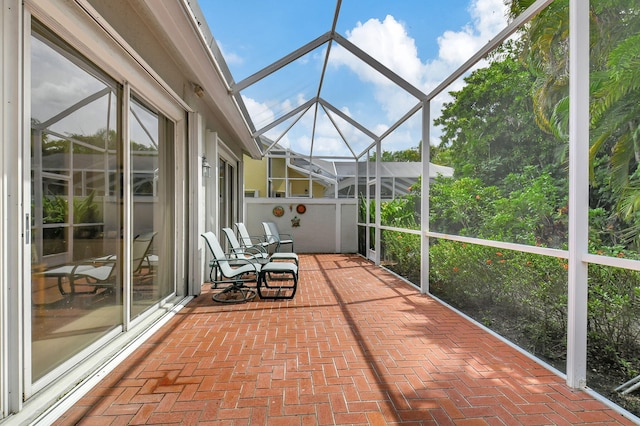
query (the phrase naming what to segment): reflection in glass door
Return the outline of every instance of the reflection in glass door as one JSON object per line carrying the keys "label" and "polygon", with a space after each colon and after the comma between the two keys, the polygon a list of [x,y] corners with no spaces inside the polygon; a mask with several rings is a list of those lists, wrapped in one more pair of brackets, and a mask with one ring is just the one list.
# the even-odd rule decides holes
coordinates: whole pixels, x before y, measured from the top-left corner
{"label": "reflection in glass door", "polygon": [[131,275],[131,319],[135,317],[174,292],[173,223],[174,188],[173,183],[173,139],[174,127],[172,122],[137,99],[131,98],[129,119],[131,132],[130,153],[133,217],[132,226],[133,230]]}
{"label": "reflection in glass door", "polygon": [[43,29],[31,36],[31,121],[32,219],[31,369],[32,383],[42,378],[54,369],[122,323],[121,285],[117,258],[121,225],[118,209],[121,204],[119,182],[116,177],[121,164],[120,157],[118,106],[121,96],[121,87],[53,37],[45,36]]}
{"label": "reflection in glass door", "polygon": [[219,176],[218,183],[219,203],[218,207],[219,211],[219,226],[218,235],[224,235],[221,228],[228,227],[228,198],[226,192],[227,184],[228,180],[226,164],[227,164],[224,159],[220,158],[219,161]]}
{"label": "reflection in glass door", "polygon": [[[75,363],[74,357],[93,344],[122,330],[126,307],[131,319],[137,317],[175,292],[175,166],[174,123],[159,112],[135,98],[123,99],[123,88],[59,40],[34,23],[36,30],[31,38],[31,173],[32,177],[31,194],[31,304],[26,308],[31,315],[31,346],[25,355],[31,362],[31,382],[37,389]],[[121,111],[124,104],[129,104],[130,139],[126,150],[121,135]],[[131,224],[131,239],[123,241],[124,230]],[[124,217],[125,206],[131,206],[131,217]],[[129,264],[123,268],[126,253]],[[131,271],[124,277],[124,269]]]}

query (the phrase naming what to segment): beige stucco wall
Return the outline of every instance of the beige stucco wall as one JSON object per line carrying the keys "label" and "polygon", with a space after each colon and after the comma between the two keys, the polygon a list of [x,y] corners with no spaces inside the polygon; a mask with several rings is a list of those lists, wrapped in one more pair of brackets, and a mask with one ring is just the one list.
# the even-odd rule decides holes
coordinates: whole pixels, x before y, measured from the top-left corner
{"label": "beige stucco wall", "polygon": [[243,158],[244,162],[244,188],[245,192],[252,191],[258,191],[258,197],[264,197],[268,194],[266,192],[267,184],[267,162],[264,160],[255,160],[245,155]]}
{"label": "beige stucco wall", "polygon": [[[262,221],[271,221],[276,223],[281,233],[292,234],[294,241],[294,251],[298,253],[357,253],[357,199],[340,199],[266,198],[254,199],[246,198],[245,203],[245,215],[244,222],[251,235],[259,236],[264,235]],[[282,217],[276,217],[273,213],[273,209],[278,206],[284,207],[285,213]],[[307,208],[304,214],[297,213],[296,207],[301,204]],[[291,226],[294,218],[299,219],[299,227]]]}

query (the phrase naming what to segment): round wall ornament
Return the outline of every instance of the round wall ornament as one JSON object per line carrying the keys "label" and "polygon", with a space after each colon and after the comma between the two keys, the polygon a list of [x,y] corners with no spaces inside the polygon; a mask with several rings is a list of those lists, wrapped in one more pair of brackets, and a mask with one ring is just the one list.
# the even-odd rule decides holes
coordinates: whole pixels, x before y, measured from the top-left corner
{"label": "round wall ornament", "polygon": [[283,207],[281,206],[278,206],[274,207],[272,212],[274,216],[278,217],[282,217],[284,215],[285,211]]}
{"label": "round wall ornament", "polygon": [[296,212],[299,214],[304,214],[306,211],[306,206],[303,204],[298,204],[296,207]]}

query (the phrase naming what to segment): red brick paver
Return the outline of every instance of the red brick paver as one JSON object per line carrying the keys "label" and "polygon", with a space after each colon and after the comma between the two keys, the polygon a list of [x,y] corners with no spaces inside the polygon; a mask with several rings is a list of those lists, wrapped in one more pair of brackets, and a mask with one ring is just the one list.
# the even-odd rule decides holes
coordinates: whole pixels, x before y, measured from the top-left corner
{"label": "red brick paver", "polygon": [[386,271],[355,255],[301,255],[300,282],[295,299],[286,301],[255,300],[246,304],[222,305],[212,301],[209,286],[148,341],[62,416],[56,424],[185,424],[250,425],[415,424],[504,425],[593,424],[634,424],[586,393],[568,388],[564,380]]}

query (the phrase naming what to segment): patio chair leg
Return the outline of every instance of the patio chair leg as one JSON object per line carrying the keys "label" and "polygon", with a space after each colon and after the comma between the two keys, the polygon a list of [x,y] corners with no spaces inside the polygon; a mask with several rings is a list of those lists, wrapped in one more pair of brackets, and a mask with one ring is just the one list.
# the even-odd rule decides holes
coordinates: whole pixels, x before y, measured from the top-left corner
{"label": "patio chair leg", "polygon": [[63,277],[62,276],[58,276],[57,280],[57,284],[59,291],[61,295],[66,295],[66,293],[64,289],[63,290],[62,281]]}
{"label": "patio chair leg", "polygon": [[254,299],[257,295],[256,291],[248,287],[242,282],[235,282],[220,292],[213,295],[212,298],[215,301],[221,303],[243,303]]}

